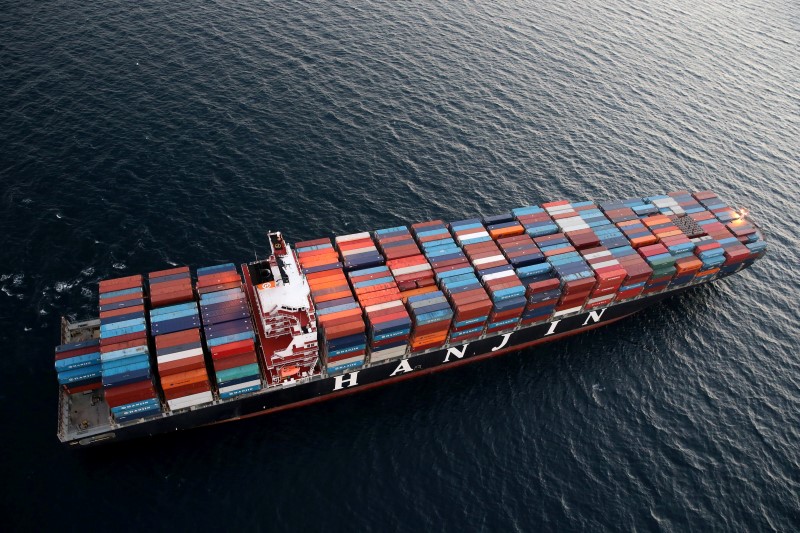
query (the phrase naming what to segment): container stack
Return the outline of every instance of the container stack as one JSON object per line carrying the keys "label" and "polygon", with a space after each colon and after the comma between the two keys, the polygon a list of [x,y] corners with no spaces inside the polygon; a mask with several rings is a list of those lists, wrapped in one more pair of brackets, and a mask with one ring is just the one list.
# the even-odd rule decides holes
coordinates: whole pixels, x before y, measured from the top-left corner
{"label": "container stack", "polygon": [[[511,265],[495,242],[489,241],[480,243],[467,245],[463,248],[478,274],[480,280],[492,302],[492,308],[486,327],[486,333],[494,333],[516,327],[527,303],[525,296],[525,288]],[[526,234],[524,238],[531,239]]]}
{"label": "container stack", "polygon": [[555,316],[561,316],[580,311],[590,294],[595,284],[594,272],[568,240],[564,234],[559,233],[542,237],[536,237],[534,241],[552,266],[555,273],[561,282],[562,296],[556,307]]}
{"label": "container stack", "polygon": [[569,203],[564,201],[542,204],[562,232],[577,250],[595,247],[600,244],[600,238],[594,229],[609,225],[609,221],[597,207],[590,202],[583,202]]}
{"label": "container stack", "polygon": [[413,324],[413,334],[411,338],[411,345],[412,351],[422,351],[443,346],[446,342],[454,314],[447,299],[441,291],[435,291],[430,293],[409,297],[407,304]]}
{"label": "container stack", "polygon": [[452,233],[456,241],[462,246],[492,240],[492,238],[484,226],[480,218],[473,218],[452,222],[449,225]]}
{"label": "container stack", "polygon": [[651,203],[657,208],[659,213],[666,216],[679,216],[685,214],[685,210],[678,203],[676,199],[669,195],[657,195],[655,196],[645,197],[644,200]]}
{"label": "container stack", "polygon": [[600,209],[604,212],[605,216],[613,223],[619,225],[618,223],[638,220],[638,215],[629,207],[620,201],[611,201],[609,202],[604,202],[599,204]]}
{"label": "container stack", "polygon": [[760,232],[751,224],[743,219],[737,219],[725,225],[725,228],[737,239],[738,245],[731,244],[723,246],[725,250],[726,262],[721,269],[725,272],[734,272],[743,264],[749,261],[753,261],[758,257],[762,256],[766,248],[766,243],[761,238]]}
{"label": "container stack", "polygon": [[233,263],[200,268],[197,271],[197,289],[200,294],[200,304],[205,341],[211,356],[220,399],[225,399],[260,390],[262,386],[261,376],[255,344],[255,336],[250,308],[241,285],[241,276]]}
{"label": "container stack", "polygon": [[662,243],[640,247],[637,251],[653,270],[651,278],[644,287],[643,294],[648,294],[664,290],[669,284],[676,272],[675,265],[676,259]]}
{"label": "container stack", "polygon": [[641,220],[637,218],[638,219],[618,222],[615,225],[622,231],[632,247],[636,249],[640,247],[655,244],[658,242],[658,238],[650,232],[650,231]]}
{"label": "container stack", "polygon": [[627,277],[627,272],[621,264],[606,247],[601,246],[583,250],[582,255],[594,272],[597,283],[590,294],[585,306],[586,311],[608,305],[613,301],[616,294]]}
{"label": "container stack", "polygon": [[515,219],[512,213],[484,217],[483,220],[485,227],[492,239],[496,240],[502,238],[511,237],[524,234],[525,229],[520,222]]}
{"label": "container stack", "polygon": [[677,204],[683,212],[685,214],[690,214],[706,210],[688,191],[682,190],[668,193],[669,197],[675,200]]}
{"label": "container stack", "polygon": [[195,299],[193,290],[191,277],[188,267],[179,267],[171,269],[165,270],[149,274],[149,291],[151,307],[155,308],[160,307],[193,301]]}
{"label": "container stack", "polygon": [[373,363],[401,357],[407,353],[412,324],[411,319],[402,301],[398,299],[379,304],[374,304],[364,308],[367,319],[370,354],[370,362]]}
{"label": "container stack", "polygon": [[527,304],[524,312],[521,318],[521,324],[526,325],[541,322],[549,319],[555,311],[556,306],[562,294],[562,289],[560,280],[556,278],[551,278],[528,284],[526,290]]}
{"label": "container stack", "polygon": [[545,263],[545,259],[544,255],[539,249],[531,237],[527,234],[511,237],[496,240],[498,245],[503,254],[512,266],[516,269],[536,264],[541,264]]}
{"label": "container stack", "polygon": [[632,246],[621,246],[609,249],[612,254],[619,262],[621,267],[625,269],[626,273],[626,277],[618,291],[615,298],[616,301],[622,301],[631,299],[641,295],[647,283],[653,274],[653,270]]}
{"label": "container stack", "polygon": [[[488,295],[475,274],[475,270],[465,256],[461,249],[456,248],[457,252],[444,255],[442,260],[437,261],[437,270],[436,275],[440,286],[451,305],[453,310],[453,316],[452,327],[450,331],[450,342],[461,342],[478,337],[482,334],[492,308],[492,303]],[[461,237],[463,242],[473,242],[464,246],[464,248],[479,247],[489,244],[494,245],[486,231],[484,236],[476,237],[464,237],[463,229],[453,230],[457,238]],[[471,225],[477,223],[472,220],[457,223],[455,227],[462,228],[466,224]],[[449,244],[447,250],[452,251]],[[478,222],[480,228],[484,227]]]}
{"label": "container stack", "polygon": [[334,269],[341,269],[343,265],[339,260],[339,256],[330,240],[326,238],[299,242],[295,244],[295,252],[304,275]]}
{"label": "container stack", "polygon": [[339,251],[344,268],[346,271],[362,269],[377,266],[384,264],[384,258],[378,250],[369,232],[362,232],[362,233],[338,236],[335,239],[336,246]]}
{"label": "container stack", "polygon": [[619,201],[623,206],[629,208],[640,218],[659,213],[659,209],[650,202],[641,198],[630,198]]}
{"label": "container stack", "polygon": [[161,403],[153,383],[145,314],[143,280],[141,275],[100,281],[100,318],[101,322],[100,337],[101,368],[105,399],[111,409],[112,415],[117,422],[123,422],[161,413]]}
{"label": "container stack", "polygon": [[316,308],[318,329],[321,340],[320,352],[330,375],[357,368],[363,366],[366,356],[366,326],[362,316],[362,310],[355,298],[336,254],[329,239],[319,239],[298,244],[296,249],[300,265],[304,272],[311,291],[311,296]]}
{"label": "container stack", "polygon": [[208,378],[199,329],[193,328],[186,330],[160,335],[155,338],[156,352],[161,386],[170,409],[174,411],[213,401],[211,385]]}
{"label": "container stack", "polygon": [[511,210],[517,221],[522,225],[526,233],[532,237],[538,237],[552,234],[558,232],[558,227],[547,213],[542,207],[534,206],[528,206]]}
{"label": "container stack", "polygon": [[683,231],[676,226],[672,219],[664,215],[657,215],[642,219],[643,222],[658,240],[658,241],[665,246],[672,255],[678,257],[682,254],[691,254],[694,248],[694,244],[686,235]]}
{"label": "container stack", "polygon": [[390,269],[400,291],[406,291],[435,285],[434,275],[431,267],[406,227],[401,226],[379,230],[375,232],[378,245],[386,260],[386,264]]}
{"label": "container stack", "polygon": [[[411,328],[411,320],[403,304],[398,287],[387,265],[349,272],[348,276],[359,303],[366,313],[368,333],[367,339],[372,361],[384,360],[403,355],[406,351]],[[359,344],[353,348],[360,348]]]}
{"label": "container stack", "polygon": [[201,324],[198,307],[195,301],[191,277],[188,267],[179,267],[152,273],[148,276],[152,307],[150,314],[151,332],[155,339],[157,364],[160,384],[169,408],[173,411],[207,403],[213,400],[211,388],[205,366],[199,328]]}
{"label": "container stack", "polygon": [[722,223],[728,223],[739,217],[736,211],[728,206],[718,198],[716,194],[710,191],[701,191],[693,194],[693,196],[705,209],[709,211]]}
{"label": "container stack", "polygon": [[59,383],[70,395],[102,388],[100,342],[99,338],[85,341],[66,344],[55,347],[55,367]]}

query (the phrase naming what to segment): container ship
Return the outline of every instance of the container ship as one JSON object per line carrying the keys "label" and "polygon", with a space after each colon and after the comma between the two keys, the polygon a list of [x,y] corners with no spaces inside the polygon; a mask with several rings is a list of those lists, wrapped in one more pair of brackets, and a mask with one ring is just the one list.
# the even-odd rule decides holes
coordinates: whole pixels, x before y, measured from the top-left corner
{"label": "container ship", "polygon": [[58,439],[71,446],[91,446],[236,420],[306,405],[537,345],[613,322],[689,288],[747,269],[767,251],[761,232],[744,211],[729,207],[712,192],[679,192],[599,203],[559,201],[522,207],[494,216],[477,217],[448,223],[438,220],[288,244],[280,232],[266,232],[269,258],[240,265],[224,264],[198,268],[179,267],[99,282],[99,318],[77,322],[61,319],[61,345],[55,348],[55,368],[59,385]]}

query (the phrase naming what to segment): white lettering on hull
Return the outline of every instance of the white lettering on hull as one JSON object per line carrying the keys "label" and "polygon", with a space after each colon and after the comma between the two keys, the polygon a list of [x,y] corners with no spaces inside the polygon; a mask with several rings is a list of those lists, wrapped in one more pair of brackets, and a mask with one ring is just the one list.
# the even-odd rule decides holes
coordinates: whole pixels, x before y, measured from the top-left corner
{"label": "white lettering on hull", "polygon": [[493,352],[498,350],[504,347],[508,342],[510,338],[511,334],[512,333],[508,333],[503,335],[503,337],[502,341],[500,345],[491,349]]}
{"label": "white lettering on hull", "polygon": [[390,377],[394,376],[399,373],[403,373],[412,372],[413,370],[410,365],[407,359],[403,359],[395,370],[390,375]]}
{"label": "white lettering on hull", "polygon": [[548,336],[554,334],[556,328],[560,322],[560,319],[556,321],[552,322],[549,329],[548,330],[543,336]]}
{"label": "white lettering on hull", "polygon": [[462,346],[460,351],[456,348],[448,348],[445,359],[444,359],[443,363],[448,363],[451,355],[455,356],[455,357],[460,359],[464,357],[467,348],[469,343]]}
{"label": "white lettering on hull", "polygon": [[582,326],[586,326],[589,322],[591,320],[595,323],[599,322],[602,316],[606,310],[606,308],[596,312],[595,311],[591,311],[587,317]]}
{"label": "white lettering on hull", "polygon": [[340,390],[347,387],[352,387],[357,385],[357,377],[359,372],[358,371],[347,374],[340,375],[335,377],[335,384],[334,391]]}

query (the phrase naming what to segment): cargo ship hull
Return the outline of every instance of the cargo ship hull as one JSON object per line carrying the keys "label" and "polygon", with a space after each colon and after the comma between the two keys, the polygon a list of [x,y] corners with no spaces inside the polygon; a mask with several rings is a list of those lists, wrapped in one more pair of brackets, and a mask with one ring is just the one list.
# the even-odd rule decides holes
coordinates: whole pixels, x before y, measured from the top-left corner
{"label": "cargo ship hull", "polygon": [[270,254],[240,266],[228,263],[197,268],[194,277],[188,265],[107,280],[98,282],[99,319],[78,323],[62,322],[62,344],[56,348],[54,364],[60,386],[58,438],[69,445],[88,446],[210,425],[294,408],[524,349],[619,320],[671,296],[745,269],[765,254],[767,246],[757,226],[710,191],[676,191],[668,194],[598,203],[560,201],[521,207],[505,213],[445,223],[438,220],[288,244],[280,231],[267,231]]}
{"label": "cargo ship hull", "polygon": [[290,385],[192,410],[150,418],[134,424],[116,427],[100,433],[77,437],[67,443],[84,447],[184,430],[257,416],[302,406],[377,387],[520,350],[576,334],[617,321],[690,288],[686,287],[613,305],[609,307],[563,318],[476,340],[472,342],[419,354],[331,377],[320,378]]}

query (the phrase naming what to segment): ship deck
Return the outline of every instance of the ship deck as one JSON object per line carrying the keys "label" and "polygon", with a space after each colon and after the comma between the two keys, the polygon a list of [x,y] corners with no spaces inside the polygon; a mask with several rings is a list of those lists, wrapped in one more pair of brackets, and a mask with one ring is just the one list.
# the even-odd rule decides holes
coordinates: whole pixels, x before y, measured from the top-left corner
{"label": "ship deck", "polygon": [[[90,391],[72,395],[61,389],[59,397],[59,418],[58,437],[62,442],[66,442],[84,439],[90,439],[94,436],[108,432],[111,428],[109,417],[109,408],[99,391]],[[62,318],[62,324],[61,331],[62,343],[79,342],[99,337],[100,327],[99,319],[71,323]]]}

